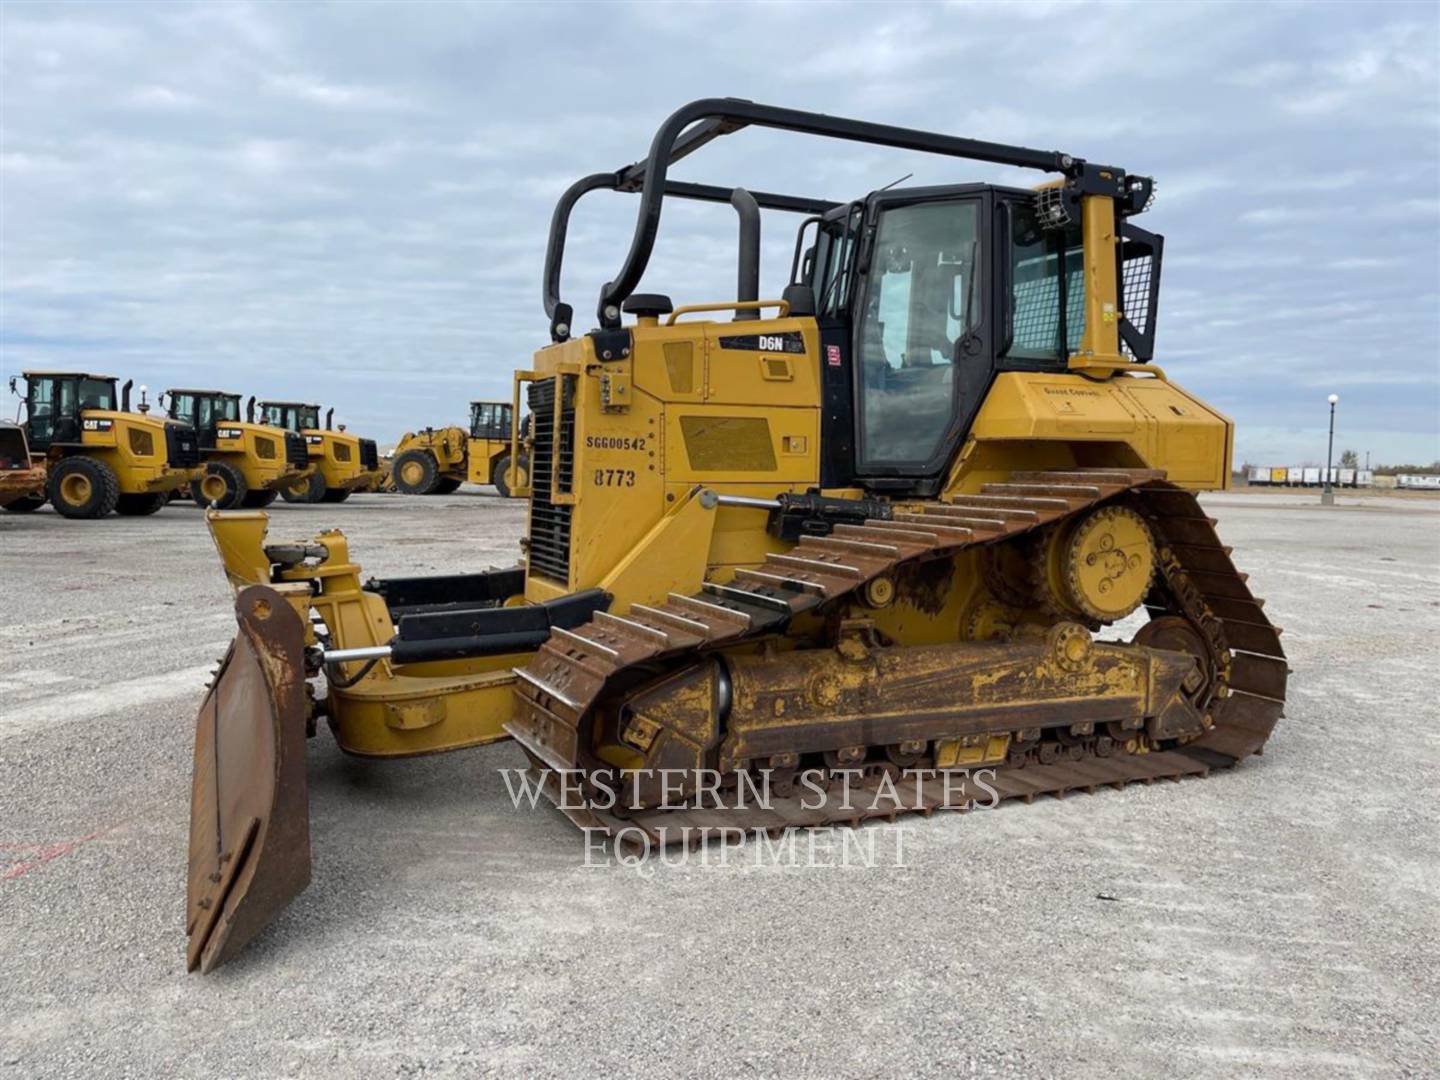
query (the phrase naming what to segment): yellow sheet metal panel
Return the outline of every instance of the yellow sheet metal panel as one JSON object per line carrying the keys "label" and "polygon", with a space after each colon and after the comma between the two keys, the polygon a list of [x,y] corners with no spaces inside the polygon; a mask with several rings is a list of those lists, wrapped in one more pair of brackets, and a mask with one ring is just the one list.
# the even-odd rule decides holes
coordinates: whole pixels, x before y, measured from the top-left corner
{"label": "yellow sheet metal panel", "polygon": [[1119,375],[1101,381],[1077,375],[1008,372],[998,376],[973,425],[972,438],[978,442],[1025,441],[1056,446],[1111,443],[1127,449],[1133,460],[1105,461],[1105,455],[1066,455],[1075,465],[1127,464],[1166,469],[1172,481],[1196,489],[1222,488],[1227,485],[1234,430],[1231,421],[1165,379]]}

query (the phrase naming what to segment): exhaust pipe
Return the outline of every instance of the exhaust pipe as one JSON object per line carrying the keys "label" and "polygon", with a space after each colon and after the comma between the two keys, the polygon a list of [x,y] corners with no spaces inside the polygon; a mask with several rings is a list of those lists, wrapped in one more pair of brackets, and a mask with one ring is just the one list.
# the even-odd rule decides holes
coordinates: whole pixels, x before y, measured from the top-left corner
{"label": "exhaust pipe", "polygon": [[[760,248],[761,228],[759,203],[746,189],[737,187],[732,192],[730,202],[737,212],[739,220],[739,247],[737,281],[737,299],[741,301],[754,301],[759,299]],[[755,320],[761,318],[758,309],[742,309],[735,312],[734,321]]]}
{"label": "exhaust pipe", "polygon": [[252,395],[248,400],[246,408],[246,419],[247,423],[254,423],[254,412],[256,401],[256,397]]}
{"label": "exhaust pipe", "polygon": [[325,426],[326,430],[332,430],[332,421],[334,409],[332,406],[331,408],[327,410],[326,415]]}
{"label": "exhaust pipe", "polygon": [[130,412],[130,394],[133,383],[133,379],[127,379],[122,388],[122,397],[121,410],[125,412]]}

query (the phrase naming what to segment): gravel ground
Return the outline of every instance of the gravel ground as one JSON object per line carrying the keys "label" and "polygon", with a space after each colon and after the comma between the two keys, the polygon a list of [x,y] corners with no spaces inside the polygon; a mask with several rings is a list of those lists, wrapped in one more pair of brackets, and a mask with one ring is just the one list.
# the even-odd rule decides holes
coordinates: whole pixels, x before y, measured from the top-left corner
{"label": "gravel ground", "polygon": [[[585,866],[581,835],[553,810],[513,810],[496,768],[520,764],[513,746],[391,764],[346,759],[324,735],[309,746],[315,882],[240,959],[206,978],[184,974],[182,922],[192,725],[206,673],[233,631],[228,592],[197,511],[172,506],[151,519],[69,523],[48,512],[0,519],[0,1075],[406,1074],[887,1075],[1396,1075],[1429,1073],[1440,1058],[1436,933],[1440,920],[1436,663],[1440,660],[1440,503],[1345,496],[1324,511],[1314,495],[1250,497],[1234,493],[1206,499],[1285,637],[1294,669],[1290,708],[1264,756],[1210,778],[873,827],[878,863],[893,863],[900,842],[905,866],[762,867],[732,856],[730,865]],[[365,568],[376,575],[469,569],[512,562],[524,507],[469,487],[450,497],[359,496],[342,506],[276,506],[272,532],[290,538],[340,524]]]}

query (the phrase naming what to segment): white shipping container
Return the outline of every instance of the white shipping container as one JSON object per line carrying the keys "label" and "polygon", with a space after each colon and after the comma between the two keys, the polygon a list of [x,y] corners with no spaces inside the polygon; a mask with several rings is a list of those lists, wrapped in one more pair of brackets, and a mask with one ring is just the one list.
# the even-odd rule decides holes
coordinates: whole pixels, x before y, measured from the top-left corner
{"label": "white shipping container", "polygon": [[1300,486],[1303,482],[1303,469],[1300,467],[1288,467],[1288,476],[1287,484],[1294,486]]}
{"label": "white shipping container", "polygon": [[1247,483],[1254,484],[1269,484],[1270,472],[1268,468],[1264,467],[1251,466],[1248,471],[1247,478]]}
{"label": "white shipping container", "polygon": [[1339,485],[1346,487],[1354,487],[1356,483],[1356,470],[1352,468],[1339,468]]}
{"label": "white shipping container", "polygon": [[1305,467],[1303,471],[1303,483],[1308,486],[1318,486],[1321,482],[1321,476],[1322,470],[1318,467]]}
{"label": "white shipping container", "polygon": [[1357,471],[1357,486],[1362,487],[1369,487],[1373,485],[1373,471],[1368,469],[1362,469]]}
{"label": "white shipping container", "polygon": [[1440,490],[1440,476],[1409,474],[1402,474],[1397,477],[1397,486],[1401,488],[1433,490]]}

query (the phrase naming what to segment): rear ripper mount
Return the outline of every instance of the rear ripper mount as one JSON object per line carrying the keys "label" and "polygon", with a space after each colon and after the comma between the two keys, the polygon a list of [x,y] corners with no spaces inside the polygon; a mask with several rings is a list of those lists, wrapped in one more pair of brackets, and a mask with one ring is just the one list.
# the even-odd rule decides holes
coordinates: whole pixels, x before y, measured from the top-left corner
{"label": "rear ripper mount", "polygon": [[[995,770],[988,782],[998,799],[1023,798],[1210,773],[1260,751],[1282,713],[1288,671],[1277,628],[1271,625],[1192,494],[1166,483],[1158,470],[1097,470],[1015,473],[1009,482],[986,484],[979,494],[858,526],[837,525],[829,537],[809,537],[754,571],[740,570],[731,585],[708,584],[697,596],[674,595],[658,608],[635,604],[624,618],[602,612],[576,630],[553,635],[528,667],[518,670],[520,705],[507,729],[524,748],[547,795],[576,825],[647,847],[688,844],[760,829],[769,831],[956,807],[980,797],[972,780],[946,783],[936,741],[916,737],[903,757],[896,743],[866,746],[844,732],[815,745],[769,743],[755,756],[725,743],[703,763],[722,772],[721,794],[691,791],[684,806],[656,806],[654,789],[638,804],[610,806],[609,792],[630,792],[611,763],[594,757],[595,724],[624,715],[631,699],[715,661],[694,656],[784,632],[792,616],[833,607],[903,569],[974,547],[992,547],[1105,505],[1129,505],[1144,515],[1159,543],[1157,583],[1145,601],[1152,618],[1135,643],[1192,656],[1196,663],[1184,686],[1198,723],[1166,729],[1163,718],[1133,717],[1089,728],[982,723],[956,756],[971,752],[975,764]],[[790,793],[788,780],[808,762],[823,788],[844,772],[850,798],[811,809],[806,792]],[[780,778],[766,807],[746,802],[735,772],[756,766]],[[1065,622],[1033,648],[1037,661],[1050,648],[1064,665]],[[991,739],[1004,739],[1003,757],[993,761],[976,752],[998,745]],[[577,776],[588,797],[579,807],[569,778]],[[900,803],[890,795],[907,766]],[[968,645],[969,649],[1016,649],[1016,645]]]}

